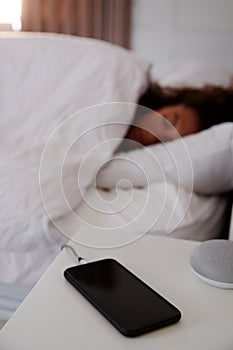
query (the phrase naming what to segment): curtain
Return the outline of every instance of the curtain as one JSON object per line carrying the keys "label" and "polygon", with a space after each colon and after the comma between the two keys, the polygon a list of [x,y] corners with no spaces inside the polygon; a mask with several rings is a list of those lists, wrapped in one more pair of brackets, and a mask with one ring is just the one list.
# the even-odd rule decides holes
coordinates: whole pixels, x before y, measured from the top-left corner
{"label": "curtain", "polygon": [[130,44],[130,24],[131,0],[22,0],[22,31],[54,32],[95,38],[104,40],[129,48]]}

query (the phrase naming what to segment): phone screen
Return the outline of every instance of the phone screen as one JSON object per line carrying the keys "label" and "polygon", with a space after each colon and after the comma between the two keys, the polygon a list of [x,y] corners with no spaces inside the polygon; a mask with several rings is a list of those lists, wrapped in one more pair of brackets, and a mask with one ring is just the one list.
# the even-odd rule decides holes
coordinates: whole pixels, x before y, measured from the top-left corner
{"label": "phone screen", "polygon": [[94,305],[121,333],[127,336],[136,336],[144,333],[176,322],[181,318],[181,314],[179,310],[137,277],[118,262],[112,259],[105,259],[69,268],[64,273],[65,278]]}

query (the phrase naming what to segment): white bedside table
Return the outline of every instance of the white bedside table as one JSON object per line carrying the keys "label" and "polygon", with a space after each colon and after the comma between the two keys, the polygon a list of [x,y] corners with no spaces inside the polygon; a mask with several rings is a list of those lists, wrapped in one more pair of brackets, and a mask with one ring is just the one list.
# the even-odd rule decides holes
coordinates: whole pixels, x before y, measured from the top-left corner
{"label": "white bedside table", "polygon": [[189,267],[189,259],[191,251],[199,243],[147,235],[135,243],[122,248],[105,250],[87,248],[76,245],[76,250],[87,259],[91,261],[99,258],[112,257],[118,260],[153,288],[179,308],[182,313],[182,320],[174,325],[157,330],[136,338],[127,338],[122,335],[90,304],[64,279],[63,272],[67,267],[76,264],[66,250],[61,253],[16,312],[0,332],[0,350],[32,350],[51,349],[62,350],[93,349],[97,350],[108,349],[115,350],[126,349],[194,350],[233,350],[233,291],[220,289],[208,285],[196,278]]}

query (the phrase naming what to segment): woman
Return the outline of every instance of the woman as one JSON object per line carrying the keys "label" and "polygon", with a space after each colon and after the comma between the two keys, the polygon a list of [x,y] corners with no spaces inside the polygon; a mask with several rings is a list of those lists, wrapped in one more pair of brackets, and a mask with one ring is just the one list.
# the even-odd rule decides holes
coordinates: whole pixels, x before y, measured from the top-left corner
{"label": "woman", "polygon": [[140,144],[146,146],[156,143],[170,141],[182,136],[189,135],[208,128],[214,125],[226,122],[233,122],[233,89],[208,85],[200,89],[188,87],[180,88],[161,88],[157,83],[150,86],[146,93],[139,99],[139,105],[145,106],[159,113],[151,112],[137,116],[135,122],[129,129],[125,138],[135,142],[131,142],[131,149]]}

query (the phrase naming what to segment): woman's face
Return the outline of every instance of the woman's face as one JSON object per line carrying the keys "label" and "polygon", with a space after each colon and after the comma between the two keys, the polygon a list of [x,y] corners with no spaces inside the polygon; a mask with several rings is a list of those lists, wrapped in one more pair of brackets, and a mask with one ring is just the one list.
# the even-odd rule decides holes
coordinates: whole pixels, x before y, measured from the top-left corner
{"label": "woman's face", "polygon": [[200,122],[199,118],[197,114],[193,109],[181,104],[176,105],[172,105],[163,107],[157,110],[160,115],[154,112],[150,112],[140,117],[135,126],[131,126],[126,137],[131,140],[135,141],[145,146],[157,143],[170,141],[179,138],[180,136],[184,136],[198,132],[200,129]]}

